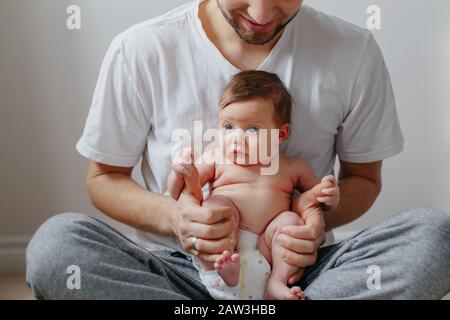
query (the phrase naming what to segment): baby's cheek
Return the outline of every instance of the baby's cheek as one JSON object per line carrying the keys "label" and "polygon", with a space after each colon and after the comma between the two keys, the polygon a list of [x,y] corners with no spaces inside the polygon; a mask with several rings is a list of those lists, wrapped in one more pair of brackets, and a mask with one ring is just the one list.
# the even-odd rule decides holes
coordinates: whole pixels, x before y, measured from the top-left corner
{"label": "baby's cheek", "polygon": [[254,136],[250,137],[249,136],[248,142],[248,146],[247,146],[249,153],[253,153],[253,154],[257,155],[258,149],[258,141],[257,137],[252,137]]}

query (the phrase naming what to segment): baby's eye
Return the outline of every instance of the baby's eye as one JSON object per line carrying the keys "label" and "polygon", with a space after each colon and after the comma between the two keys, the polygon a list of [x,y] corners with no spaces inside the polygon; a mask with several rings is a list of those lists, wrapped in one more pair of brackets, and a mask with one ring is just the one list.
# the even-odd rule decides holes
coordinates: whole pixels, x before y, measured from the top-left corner
{"label": "baby's eye", "polygon": [[258,132],[259,128],[255,127],[257,126],[253,126],[247,129],[247,130],[252,133],[254,133]]}
{"label": "baby's eye", "polygon": [[226,130],[231,130],[232,128],[233,127],[229,124],[224,124],[223,128]]}

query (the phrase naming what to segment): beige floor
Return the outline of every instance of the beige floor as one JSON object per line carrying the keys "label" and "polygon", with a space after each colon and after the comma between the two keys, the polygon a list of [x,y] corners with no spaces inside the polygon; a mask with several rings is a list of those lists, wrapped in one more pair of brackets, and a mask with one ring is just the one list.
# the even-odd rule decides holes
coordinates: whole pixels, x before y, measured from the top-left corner
{"label": "beige floor", "polygon": [[26,284],[24,275],[13,275],[11,276],[0,276],[0,300],[28,300],[33,299],[32,292],[30,288]]}
{"label": "beige floor", "polygon": [[[13,276],[0,276],[0,300],[27,300],[34,299],[31,290],[26,284],[24,275],[17,275]],[[450,293],[443,298],[443,300],[450,300]]]}

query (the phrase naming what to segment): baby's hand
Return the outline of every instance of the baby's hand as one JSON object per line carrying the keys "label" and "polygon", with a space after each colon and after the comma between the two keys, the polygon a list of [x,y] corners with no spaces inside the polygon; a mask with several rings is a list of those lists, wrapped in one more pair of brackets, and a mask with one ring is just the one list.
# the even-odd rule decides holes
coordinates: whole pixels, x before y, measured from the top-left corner
{"label": "baby's hand", "polygon": [[329,175],[324,177],[321,181],[314,189],[318,190],[318,192],[314,194],[317,195],[317,202],[321,203],[327,206],[326,210],[330,210],[335,208],[338,206],[340,198],[340,192],[338,184],[334,176],[333,175]]}
{"label": "baby's hand", "polygon": [[194,164],[194,150],[191,148],[183,148],[174,154],[172,161],[172,168],[174,172],[180,175],[191,177],[196,171],[196,168]]}

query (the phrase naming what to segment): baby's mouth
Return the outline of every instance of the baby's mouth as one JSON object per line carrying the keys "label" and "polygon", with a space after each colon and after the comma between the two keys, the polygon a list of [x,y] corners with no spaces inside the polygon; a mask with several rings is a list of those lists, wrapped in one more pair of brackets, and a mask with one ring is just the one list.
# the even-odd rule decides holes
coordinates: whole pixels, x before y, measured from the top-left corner
{"label": "baby's mouth", "polygon": [[238,155],[246,155],[246,151],[245,153],[242,149],[238,148],[234,148],[233,153],[233,154]]}

